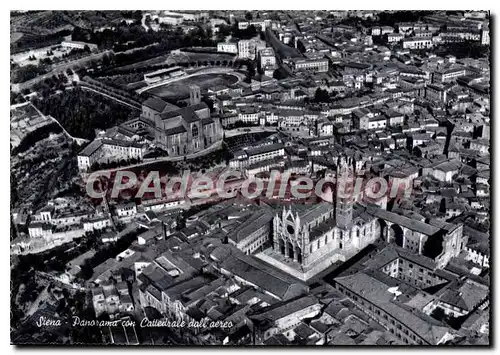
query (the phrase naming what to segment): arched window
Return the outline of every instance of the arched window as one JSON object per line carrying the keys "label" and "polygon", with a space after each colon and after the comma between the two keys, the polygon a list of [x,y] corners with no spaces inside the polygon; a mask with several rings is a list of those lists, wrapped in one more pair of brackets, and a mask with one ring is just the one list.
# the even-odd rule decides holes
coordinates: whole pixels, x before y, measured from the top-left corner
{"label": "arched window", "polygon": [[195,124],[192,129],[192,136],[193,138],[198,137],[198,128]]}

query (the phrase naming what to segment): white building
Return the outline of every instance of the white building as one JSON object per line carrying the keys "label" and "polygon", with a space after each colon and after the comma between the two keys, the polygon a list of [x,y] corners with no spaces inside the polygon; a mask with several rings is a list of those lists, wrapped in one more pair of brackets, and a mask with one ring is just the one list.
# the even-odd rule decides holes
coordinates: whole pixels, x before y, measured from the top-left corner
{"label": "white building", "polygon": [[296,59],[292,60],[292,66],[294,71],[300,71],[307,70],[317,72],[328,72],[328,59],[326,58],[318,58],[316,59]]}
{"label": "white building", "polygon": [[238,48],[239,44],[232,42],[219,42],[217,45],[217,51],[220,52],[230,53],[237,54],[238,52]]}
{"label": "white building", "polygon": [[456,163],[452,161],[448,161],[450,162],[445,162],[440,164],[433,169],[432,174],[437,180],[444,182],[451,183],[453,180],[454,175],[458,174],[459,170],[459,163]]}
{"label": "white building", "polygon": [[97,50],[98,48],[97,44],[83,42],[75,41],[63,41],[62,43],[61,41],[61,46],[65,48],[79,49],[82,50],[87,46],[91,51]]}
{"label": "white building", "polygon": [[240,40],[238,43],[238,56],[242,58],[256,59],[255,58],[255,53],[256,49],[255,42],[252,40]]}
{"label": "white building", "polygon": [[271,48],[266,48],[259,51],[259,57],[260,67],[263,68],[270,67],[274,68],[276,65],[276,58],[274,50]]}
{"label": "white building", "polygon": [[279,123],[278,123],[280,127],[296,127],[300,125],[301,124],[305,123],[304,113],[303,111],[295,110],[282,110],[279,114]]}
{"label": "white building", "polygon": [[484,45],[489,45],[490,43],[490,33],[489,28],[486,28],[482,30],[481,35],[481,44]]}
{"label": "white building", "polygon": [[390,33],[388,34],[387,35],[387,42],[392,43],[393,43],[401,41],[404,37],[404,35],[399,33]]}
{"label": "white building", "polygon": [[118,217],[130,217],[134,216],[137,212],[137,207],[135,203],[134,202],[130,202],[125,204],[121,204],[116,207],[116,210]]}
{"label": "white building", "polygon": [[85,231],[101,230],[111,226],[111,221],[109,217],[103,215],[101,216],[96,216],[83,221],[83,226]]}
{"label": "white building", "polygon": [[198,21],[204,18],[208,18],[208,13],[203,11],[164,11],[162,17],[179,17],[184,21]]}
{"label": "white building", "polygon": [[280,143],[274,144],[269,144],[258,147],[254,147],[234,153],[234,158],[230,162],[230,167],[234,168],[238,168],[245,167],[249,165],[267,160],[271,160],[285,155],[284,149],[284,145]]}
{"label": "white building", "polygon": [[42,222],[34,222],[29,225],[28,230],[30,238],[47,237],[51,235],[52,235],[53,226],[51,224]]}
{"label": "white building", "polygon": [[442,83],[454,81],[459,77],[467,75],[466,74],[466,69],[463,67],[455,67],[457,68],[452,68],[445,70],[440,70],[435,72],[433,76],[433,82],[438,83]]}
{"label": "white building", "polygon": [[253,108],[241,108],[239,113],[238,114],[238,121],[240,121],[247,124],[255,124],[255,125],[259,124],[259,111]]}
{"label": "white building", "polygon": [[403,48],[406,49],[424,49],[431,48],[433,47],[433,43],[432,38],[425,38],[414,37],[414,38],[403,39]]}
{"label": "white building", "polygon": [[162,23],[174,26],[182,24],[184,20],[183,16],[176,14],[164,14],[166,15],[157,16],[159,23]]}
{"label": "white building", "polygon": [[261,251],[264,245],[269,239],[271,228],[271,222],[273,218],[273,215],[267,211],[262,210],[251,215],[239,226],[230,233],[229,236],[228,242],[235,246],[246,254],[252,254],[256,252]]}
{"label": "white building", "polygon": [[171,199],[167,200],[159,199],[157,200],[147,201],[143,201],[142,204],[143,207],[145,212],[151,211],[156,212],[182,207],[186,202],[184,199]]}
{"label": "white building", "polygon": [[247,29],[248,27],[253,25],[254,26],[258,29],[260,28],[260,30],[265,31],[266,29],[267,28],[272,26],[272,21],[269,19],[262,20],[256,19],[257,20],[247,21],[239,21],[238,24],[238,28],[241,30]]}
{"label": "white building", "polygon": [[87,171],[93,164],[102,160],[113,161],[124,159],[142,159],[145,148],[144,146],[135,142],[115,139],[97,139],[92,142],[79,153],[77,158],[78,160],[78,166],[80,171]]}

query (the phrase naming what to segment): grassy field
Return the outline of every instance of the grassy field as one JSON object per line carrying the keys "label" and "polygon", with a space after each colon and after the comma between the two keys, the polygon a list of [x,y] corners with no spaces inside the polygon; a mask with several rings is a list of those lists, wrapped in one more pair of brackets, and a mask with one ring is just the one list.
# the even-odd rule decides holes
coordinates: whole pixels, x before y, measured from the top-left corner
{"label": "grassy field", "polygon": [[189,85],[198,85],[202,90],[221,85],[230,85],[236,83],[237,79],[235,76],[227,74],[207,74],[185,79],[149,90],[148,93],[155,95],[168,100],[177,100],[189,97]]}

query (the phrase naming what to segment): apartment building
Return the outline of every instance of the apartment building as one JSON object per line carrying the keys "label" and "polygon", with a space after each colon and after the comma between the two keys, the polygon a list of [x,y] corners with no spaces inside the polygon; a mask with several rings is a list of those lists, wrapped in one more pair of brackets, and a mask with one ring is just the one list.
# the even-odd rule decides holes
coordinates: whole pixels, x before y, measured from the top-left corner
{"label": "apartment building", "polygon": [[239,44],[235,42],[219,42],[217,45],[217,51],[220,52],[237,54],[238,52],[238,48]]}
{"label": "apartment building", "polygon": [[402,41],[404,50],[405,49],[424,49],[431,48],[433,47],[433,43],[432,38],[425,38],[415,37],[413,38],[409,38],[405,39]]}
{"label": "apartment building", "polygon": [[316,72],[328,72],[328,58],[319,58],[315,59],[291,59],[292,65],[292,69],[295,71],[304,71],[306,70]]}

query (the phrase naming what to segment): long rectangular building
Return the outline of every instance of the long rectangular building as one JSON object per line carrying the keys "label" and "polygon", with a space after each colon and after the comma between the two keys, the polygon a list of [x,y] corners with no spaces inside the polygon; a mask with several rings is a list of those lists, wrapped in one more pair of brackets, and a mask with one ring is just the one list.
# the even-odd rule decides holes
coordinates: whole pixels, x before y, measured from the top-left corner
{"label": "long rectangular building", "polygon": [[410,345],[438,345],[454,338],[451,329],[442,325],[436,320],[417,310],[397,301],[398,291],[400,281],[385,276],[375,272],[360,272],[349,276],[339,277],[335,279],[335,287],[343,294],[349,297],[355,304],[359,308],[400,339],[404,343]]}

